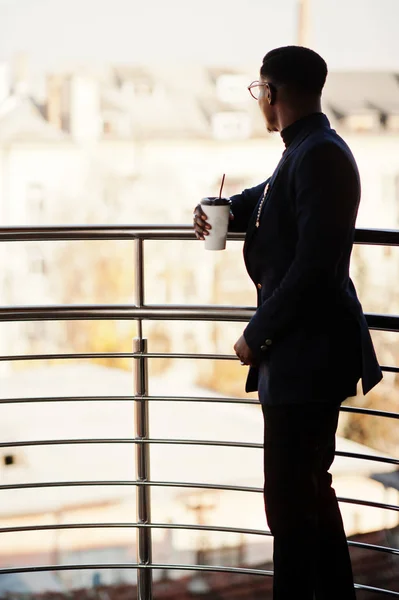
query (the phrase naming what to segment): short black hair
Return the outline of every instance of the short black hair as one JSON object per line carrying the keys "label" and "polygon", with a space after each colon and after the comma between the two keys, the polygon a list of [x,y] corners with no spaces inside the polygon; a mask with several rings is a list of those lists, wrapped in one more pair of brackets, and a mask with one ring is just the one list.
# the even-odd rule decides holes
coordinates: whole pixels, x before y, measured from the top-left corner
{"label": "short black hair", "polygon": [[267,79],[277,87],[282,86],[294,89],[299,93],[312,94],[320,96],[325,83],[328,71],[326,63],[322,57],[312,50],[301,46],[286,46],[272,50],[265,55],[260,71],[262,77]]}

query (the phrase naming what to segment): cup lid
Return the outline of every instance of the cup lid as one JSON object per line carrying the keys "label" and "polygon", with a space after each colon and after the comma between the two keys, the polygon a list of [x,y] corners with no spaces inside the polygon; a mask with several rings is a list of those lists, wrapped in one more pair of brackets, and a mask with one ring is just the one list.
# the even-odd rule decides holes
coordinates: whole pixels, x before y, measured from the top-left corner
{"label": "cup lid", "polygon": [[231,202],[230,198],[208,197],[206,197],[201,200],[201,204],[211,206],[222,206],[229,205],[232,203]]}

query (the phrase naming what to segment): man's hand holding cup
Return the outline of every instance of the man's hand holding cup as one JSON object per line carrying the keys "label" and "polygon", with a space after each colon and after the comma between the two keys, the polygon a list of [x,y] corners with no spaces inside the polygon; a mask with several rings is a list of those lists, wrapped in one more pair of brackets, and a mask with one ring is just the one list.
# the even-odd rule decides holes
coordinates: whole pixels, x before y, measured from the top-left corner
{"label": "man's hand holding cup", "polygon": [[197,205],[194,211],[193,218],[194,229],[197,239],[205,240],[205,249],[212,250],[221,250],[225,249],[228,226],[229,221],[235,218],[230,209],[231,203],[230,199],[217,197],[208,197],[202,199],[200,204]]}

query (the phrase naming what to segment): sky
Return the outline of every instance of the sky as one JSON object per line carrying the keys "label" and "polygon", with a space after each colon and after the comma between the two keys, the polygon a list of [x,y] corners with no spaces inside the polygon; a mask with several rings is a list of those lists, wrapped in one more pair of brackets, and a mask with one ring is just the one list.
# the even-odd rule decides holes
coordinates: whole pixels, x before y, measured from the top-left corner
{"label": "sky", "polygon": [[[93,63],[140,63],[174,61],[182,64],[256,65],[257,70],[264,54],[271,48],[297,42],[297,14],[298,0],[0,0],[0,61],[9,59],[15,52],[26,51],[34,67],[46,70],[61,65]],[[387,69],[399,71],[399,0],[310,0],[310,37],[307,45],[319,52],[327,61],[331,70],[374,70]]]}

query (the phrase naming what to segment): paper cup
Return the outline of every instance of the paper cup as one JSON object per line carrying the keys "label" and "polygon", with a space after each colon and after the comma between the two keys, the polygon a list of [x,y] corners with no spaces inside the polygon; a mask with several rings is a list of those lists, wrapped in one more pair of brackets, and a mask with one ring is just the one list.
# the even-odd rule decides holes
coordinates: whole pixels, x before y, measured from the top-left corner
{"label": "paper cup", "polygon": [[[230,208],[231,204],[230,199],[208,198],[204,198],[201,202],[202,209],[207,216],[207,222],[212,226],[205,238],[205,249],[210,250],[224,250],[226,246],[226,241],[228,229]],[[217,201],[217,204],[212,203]]]}

